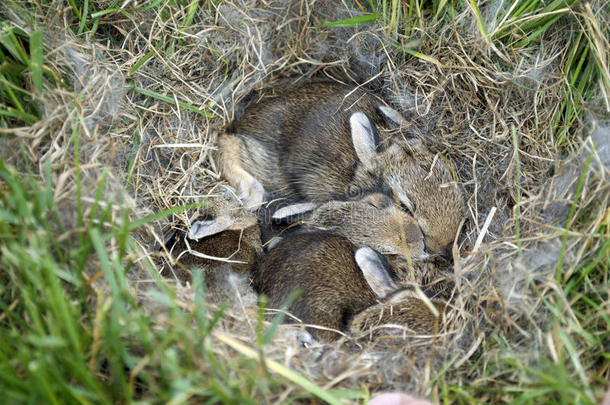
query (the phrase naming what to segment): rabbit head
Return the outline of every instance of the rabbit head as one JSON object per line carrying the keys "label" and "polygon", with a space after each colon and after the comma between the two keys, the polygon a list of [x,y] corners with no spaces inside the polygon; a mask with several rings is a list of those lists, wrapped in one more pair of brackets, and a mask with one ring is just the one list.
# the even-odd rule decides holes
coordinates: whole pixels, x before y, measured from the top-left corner
{"label": "rabbit head", "polygon": [[[380,151],[374,146],[375,131],[371,130],[373,123],[364,113],[356,112],[350,118],[355,149],[362,166],[368,168],[368,173],[380,173],[385,188],[389,189],[404,210],[414,217],[424,235],[425,244],[428,251],[446,253],[455,238],[465,212],[464,200],[462,194],[443,159],[427,151],[419,140],[411,139],[407,140],[397,137],[388,140],[389,146]],[[380,106],[380,111],[391,116],[393,121],[399,113],[387,107],[383,109]],[[368,138],[368,141],[356,141],[357,138]]]}
{"label": "rabbit head", "polygon": [[369,246],[384,254],[394,254],[418,260],[428,256],[424,251],[424,237],[417,223],[414,218],[400,209],[391,197],[381,193],[370,193],[357,200],[339,201],[332,201],[321,204],[311,202],[295,204],[277,209],[272,216],[275,221],[303,215],[302,224],[306,229],[313,229],[331,231],[345,237],[352,243],[358,247]]}

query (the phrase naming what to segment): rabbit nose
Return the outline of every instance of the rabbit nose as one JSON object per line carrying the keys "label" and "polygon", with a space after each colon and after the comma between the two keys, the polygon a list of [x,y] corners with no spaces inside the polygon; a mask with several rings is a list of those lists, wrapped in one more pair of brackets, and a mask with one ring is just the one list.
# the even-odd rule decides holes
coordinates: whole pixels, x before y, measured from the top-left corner
{"label": "rabbit nose", "polygon": [[418,242],[423,239],[423,235],[419,227],[419,226],[414,223],[410,223],[406,225],[405,230],[405,237],[407,242],[409,243],[413,243]]}
{"label": "rabbit nose", "polygon": [[453,250],[451,245],[442,250],[441,255],[443,257],[453,263]]}

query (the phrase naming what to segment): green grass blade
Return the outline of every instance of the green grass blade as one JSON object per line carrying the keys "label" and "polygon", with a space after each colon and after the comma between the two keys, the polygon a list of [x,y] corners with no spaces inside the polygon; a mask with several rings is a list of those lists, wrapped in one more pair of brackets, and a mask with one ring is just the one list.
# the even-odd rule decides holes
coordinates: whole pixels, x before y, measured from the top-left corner
{"label": "green grass blade", "polygon": [[489,37],[486,27],[481,13],[475,1],[476,0],[468,0],[468,4],[470,5],[472,11],[473,11],[478,28],[481,35],[487,44],[491,43]]}
{"label": "green grass blade", "polygon": [[32,75],[34,86],[38,92],[42,92],[43,78],[43,49],[44,33],[41,29],[32,33],[30,37],[30,54],[31,58],[30,63],[30,68]]}
{"label": "green grass blade", "polygon": [[14,109],[15,108],[2,106],[0,104],[0,116],[4,116],[8,117],[15,118],[22,121],[27,124],[32,124],[38,121],[38,117],[28,113]]}
{"label": "green grass blade", "polygon": [[92,19],[97,19],[103,16],[117,12],[121,12],[126,13],[138,11],[143,11],[155,8],[162,4],[164,0],[156,0],[151,3],[143,5],[143,6],[131,8],[127,8],[113,7],[119,2],[115,2],[107,9],[92,13],[91,16]]}
{"label": "green grass blade", "polygon": [[160,44],[159,42],[155,47],[155,49],[151,50],[143,57],[135,63],[133,67],[129,70],[129,75],[133,75],[136,71],[155,55],[160,47],[161,42]]}
{"label": "green grass blade", "polygon": [[103,16],[117,12],[125,11],[127,11],[123,9],[118,7],[112,7],[91,14],[91,18],[96,20]]}
{"label": "green grass blade", "polygon": [[192,1],[187,10],[187,14],[182,24],[183,27],[187,27],[191,25],[197,11],[197,10],[199,3],[198,1]]}
{"label": "green grass blade", "polygon": [[125,181],[128,186],[131,187],[133,186],[133,176],[134,170],[136,166],[138,155],[139,148],[141,143],[141,137],[139,133],[141,128],[138,127],[134,132],[133,139],[134,139],[130,157]]}
{"label": "green grass blade", "polygon": [[[130,88],[135,91],[139,93],[158,100],[173,104],[176,104],[176,100],[173,98],[150,90],[144,89],[134,85],[131,85]],[[195,106],[191,104],[178,100],[177,103],[182,108],[195,112],[208,118],[214,118],[214,115],[206,111],[202,110]]]}
{"label": "green grass blade", "polygon": [[80,21],[79,26],[77,32],[79,35],[83,32],[86,27],[87,16],[89,12],[89,0],[84,0],[83,3],[83,7],[82,18],[80,18]]}
{"label": "green grass blade", "polygon": [[534,31],[516,44],[515,47],[518,48],[524,47],[539,37],[548,30],[550,26],[554,24],[561,16],[557,16],[556,18],[549,21],[545,24]]}
{"label": "green grass blade", "polygon": [[0,75],[6,75],[5,79],[5,80],[9,80],[6,77],[17,77],[26,70],[26,66],[20,63],[15,62],[11,59],[8,59],[0,62]]}
{"label": "green grass blade", "polygon": [[104,189],[106,184],[108,172],[105,169],[103,172],[97,188],[95,198],[89,217],[89,227],[95,221],[100,204],[103,197]]}
{"label": "green grass blade", "polygon": [[328,21],[324,19],[322,24],[313,28],[339,27],[354,27],[360,24],[369,24],[375,22],[379,17],[379,15],[375,13],[376,14],[367,14],[359,16],[342,19],[334,21]]}
{"label": "green grass blade", "polygon": [[[67,0],[70,5],[74,13],[79,21],[79,26],[83,25],[84,28],[88,30],[88,28],[86,24],[86,14],[84,15],[82,14],[77,5],[75,1],[76,0]],[[79,33],[81,32],[83,31],[79,31]]]}
{"label": "green grass blade", "polygon": [[435,21],[439,16],[444,9],[447,4],[448,0],[440,0],[434,16]]}
{"label": "green grass blade", "polygon": [[[270,370],[291,381],[323,400],[332,405],[341,405],[343,402],[328,391],[323,389],[294,371],[273,360],[267,359],[266,364]],[[219,333],[213,333],[214,337],[226,344],[243,355],[250,358],[255,359],[259,359],[259,353],[231,337],[227,335]]]}
{"label": "green grass blade", "polygon": [[176,213],[185,211],[191,209],[199,208],[205,206],[207,202],[196,202],[166,209],[131,222],[129,221],[128,230],[131,231],[145,224],[149,223]]}
{"label": "green grass blade", "polygon": [[[0,80],[5,90],[13,104],[20,113],[26,114],[25,110],[22,104],[17,96],[13,90],[14,85],[7,80],[3,77],[0,77]],[[8,113],[9,109],[9,108],[5,109]]]}
{"label": "green grass blade", "polygon": [[15,28],[9,28],[4,31],[0,37],[0,42],[8,51],[15,59],[24,65],[29,65],[29,58],[26,51],[21,43],[15,34]]}
{"label": "green grass blade", "polygon": [[442,67],[442,64],[436,59],[430,56],[424,54],[420,52],[414,50],[407,47],[396,45],[396,46],[404,52],[417,58],[429,63],[431,63],[437,66]]}
{"label": "green grass blade", "polygon": [[564,291],[567,296],[574,289],[580,285],[584,278],[585,278],[598,266],[606,260],[608,255],[610,251],[610,239],[607,239],[603,245],[599,249],[597,254],[594,259],[580,270],[578,272],[578,277],[570,280]]}
{"label": "green grass blade", "polygon": [[586,387],[588,392],[590,390],[589,383],[588,379],[580,361],[578,353],[569,335],[563,331],[559,331],[560,338],[573,365],[577,372],[577,373],[581,380],[581,384]]}
{"label": "green grass blade", "polygon": [[262,337],[262,340],[258,343],[264,346],[270,344],[279,326],[284,320],[290,305],[301,295],[303,291],[299,289],[292,292],[286,300],[285,304],[282,307],[280,312],[276,315],[274,317],[269,327]]}

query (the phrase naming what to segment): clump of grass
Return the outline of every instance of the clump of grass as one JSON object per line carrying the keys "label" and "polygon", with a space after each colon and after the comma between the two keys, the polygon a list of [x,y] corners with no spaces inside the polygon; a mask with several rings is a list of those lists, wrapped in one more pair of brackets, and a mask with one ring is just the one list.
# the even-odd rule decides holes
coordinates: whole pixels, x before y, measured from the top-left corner
{"label": "clump of grass", "polygon": [[[272,398],[281,383],[261,368],[256,355],[225,357],[227,348],[240,349],[238,343],[215,333],[215,328],[224,316],[222,309],[212,312],[205,304],[206,295],[201,273],[196,273],[193,283],[193,300],[184,309],[175,291],[167,287],[148,262],[143,265],[151,280],[149,305],[155,303],[166,328],[158,329],[151,323],[150,312],[138,302],[131,277],[138,248],[129,233],[133,227],[125,214],[113,221],[110,203],[103,208],[99,199],[94,202],[92,214],[75,229],[61,222],[54,202],[51,169],[47,164],[43,180],[30,173],[19,173],[0,160],[0,183],[3,192],[0,198],[0,261],[2,268],[0,294],[0,337],[3,342],[0,352],[0,362],[3,399],[6,403],[40,402],[51,403],[70,403],[83,402],[110,403],[146,400],[180,403],[198,398],[211,403],[259,403],[254,398]],[[347,392],[325,392],[295,373],[288,371],[284,375],[333,404]],[[87,266],[93,266],[98,273],[89,274]],[[106,280],[102,287],[96,281],[99,277]]]}
{"label": "clump of grass", "polygon": [[29,35],[18,27],[3,23],[1,27],[0,40],[0,128],[8,128],[19,125],[30,125],[41,119],[41,112],[35,98],[42,93],[43,87],[43,79],[54,79],[50,74],[44,75],[43,62],[43,30],[34,31]]}

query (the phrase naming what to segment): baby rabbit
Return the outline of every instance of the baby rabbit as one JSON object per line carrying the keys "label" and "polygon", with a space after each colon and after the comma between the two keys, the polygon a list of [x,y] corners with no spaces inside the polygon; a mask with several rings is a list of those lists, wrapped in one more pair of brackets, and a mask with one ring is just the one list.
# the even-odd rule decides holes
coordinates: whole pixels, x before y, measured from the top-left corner
{"label": "baby rabbit", "polygon": [[[419,227],[413,217],[401,210],[389,196],[379,193],[371,193],[358,200],[338,201],[331,201],[323,204],[309,203],[291,205],[277,209],[272,213],[271,224],[268,218],[258,218],[263,228],[263,244],[270,238],[264,232],[275,221],[280,221],[292,222],[294,218],[302,219],[299,224],[298,232],[321,230],[330,231],[346,238],[357,247],[369,246],[383,254],[392,254],[416,260],[428,257],[424,250],[424,237]],[[285,233],[275,237],[271,244],[277,243],[278,239],[284,237]]]}
{"label": "baby rabbit", "polygon": [[256,215],[239,207],[239,202],[233,197],[234,193],[228,192],[208,199],[209,204],[201,217],[191,223],[190,231],[185,232],[176,230],[166,239],[164,249],[172,256],[165,275],[169,273],[183,283],[191,281],[192,272],[199,271],[203,273],[206,301],[215,304],[228,304],[235,310],[256,306],[257,297],[251,285],[250,280],[258,259],[263,250]]}
{"label": "baby rabbit", "polygon": [[165,248],[177,259],[177,263],[183,268],[198,267],[205,269],[212,269],[229,262],[231,269],[249,276],[256,261],[262,250],[260,231],[255,214],[235,207],[229,197],[212,199],[211,205],[207,207],[202,216],[192,222],[190,230],[186,233],[178,230],[172,231],[165,241]]}
{"label": "baby rabbit", "polygon": [[220,135],[218,141],[221,170],[228,182],[237,188],[244,203],[249,207],[257,207],[266,199],[284,197],[296,202],[321,202],[353,196],[363,191],[388,189],[397,197],[405,209],[412,213],[424,234],[426,246],[430,251],[439,252],[447,248],[454,238],[464,213],[464,200],[444,162],[428,152],[419,141],[380,133],[375,129],[404,124],[402,116],[375,96],[362,90],[334,83],[320,82],[308,84],[282,93],[278,96],[269,96],[247,108],[243,117],[233,124],[231,132]]}
{"label": "baby rabbit", "polygon": [[[268,296],[268,307],[281,308],[293,291],[300,289],[303,293],[289,306],[289,311],[306,324],[314,324],[337,330],[345,331],[349,323],[357,314],[374,305],[380,300],[389,300],[401,292],[393,281],[393,272],[385,258],[369,247],[357,248],[342,236],[328,232],[308,232],[290,235],[281,241],[262,257],[254,278],[254,285],[257,292]],[[434,315],[428,310],[413,314],[413,327],[417,329],[431,325],[436,321],[427,319]],[[309,328],[311,333],[320,340],[329,341],[336,338],[337,334],[331,330]],[[427,318],[420,321],[419,316]]]}
{"label": "baby rabbit", "polygon": [[350,322],[348,328],[353,335],[369,334],[375,338],[395,334],[401,334],[406,330],[420,334],[434,334],[440,331],[442,319],[447,307],[446,303],[437,299],[425,301],[416,297],[414,292],[409,291],[403,294],[396,294],[390,299],[367,308],[355,316]]}

